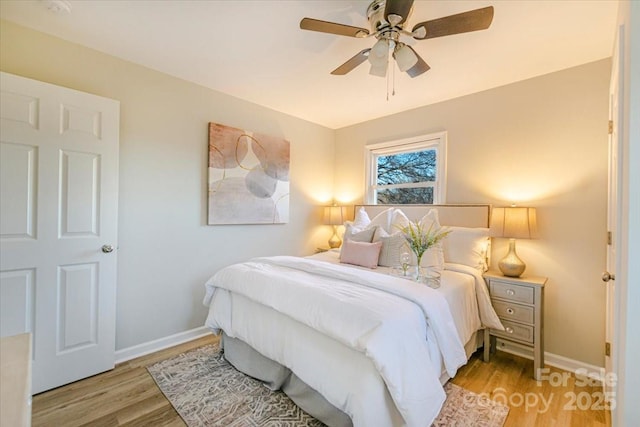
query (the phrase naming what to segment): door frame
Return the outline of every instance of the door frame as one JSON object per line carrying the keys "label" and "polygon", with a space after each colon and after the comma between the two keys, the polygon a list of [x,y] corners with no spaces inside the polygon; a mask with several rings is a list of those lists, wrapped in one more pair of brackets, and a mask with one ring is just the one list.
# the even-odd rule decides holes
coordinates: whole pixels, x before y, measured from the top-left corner
{"label": "door frame", "polygon": [[2,147],[12,154],[3,160],[3,194],[3,226],[0,244],[3,254],[0,264],[1,291],[15,310],[3,311],[2,316],[11,326],[3,334],[32,332],[32,392],[36,393],[112,369],[115,363],[117,252],[108,249],[117,247],[118,221],[120,102],[112,99],[1,71],[2,109]]}

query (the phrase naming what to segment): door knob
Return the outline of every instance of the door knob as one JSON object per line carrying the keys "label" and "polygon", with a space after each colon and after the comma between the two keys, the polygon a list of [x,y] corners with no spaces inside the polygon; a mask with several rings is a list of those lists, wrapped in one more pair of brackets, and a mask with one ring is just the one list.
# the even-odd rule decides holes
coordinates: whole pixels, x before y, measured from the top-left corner
{"label": "door knob", "polygon": [[602,275],[601,278],[603,282],[608,282],[611,280],[615,280],[615,275],[605,271]]}
{"label": "door knob", "polygon": [[106,245],[106,244],[102,246],[101,249],[103,253],[110,253],[114,251],[114,247],[111,245]]}

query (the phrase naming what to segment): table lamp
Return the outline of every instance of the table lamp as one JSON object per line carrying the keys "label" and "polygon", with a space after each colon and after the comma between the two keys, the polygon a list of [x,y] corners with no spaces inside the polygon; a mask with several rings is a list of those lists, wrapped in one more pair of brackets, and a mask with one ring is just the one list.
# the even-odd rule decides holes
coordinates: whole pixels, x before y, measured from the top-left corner
{"label": "table lamp", "polygon": [[517,277],[521,276],[527,266],[518,256],[516,252],[516,238],[521,238],[528,239],[537,238],[537,230],[536,209],[531,207],[520,207],[512,206],[510,207],[493,208],[491,218],[491,236],[509,238],[509,248],[508,252],[504,258],[500,260],[498,266],[503,275],[510,277]]}
{"label": "table lamp", "polygon": [[324,209],[324,224],[333,226],[333,234],[328,242],[330,248],[337,248],[341,246],[342,241],[337,233],[337,227],[343,224],[344,220],[344,207],[335,205],[330,206],[326,206]]}

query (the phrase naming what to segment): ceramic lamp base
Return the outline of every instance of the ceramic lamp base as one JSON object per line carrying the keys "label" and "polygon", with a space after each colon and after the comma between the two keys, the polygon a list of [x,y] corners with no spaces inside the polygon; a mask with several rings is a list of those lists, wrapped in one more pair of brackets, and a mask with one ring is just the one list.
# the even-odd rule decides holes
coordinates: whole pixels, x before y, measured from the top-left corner
{"label": "ceramic lamp base", "polygon": [[337,228],[334,224],[333,229],[333,234],[329,240],[328,243],[330,248],[338,248],[342,245],[342,240],[338,237],[337,230]]}
{"label": "ceramic lamp base", "polygon": [[501,260],[499,262],[498,266],[503,275],[510,277],[520,277],[525,270],[526,264],[517,256],[515,243],[515,239],[510,239],[509,244],[509,250],[506,256]]}

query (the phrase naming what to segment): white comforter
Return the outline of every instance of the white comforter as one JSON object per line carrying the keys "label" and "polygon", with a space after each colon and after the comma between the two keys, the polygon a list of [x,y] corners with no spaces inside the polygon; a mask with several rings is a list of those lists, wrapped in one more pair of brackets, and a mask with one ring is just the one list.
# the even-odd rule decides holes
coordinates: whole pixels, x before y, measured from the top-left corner
{"label": "white comforter", "polygon": [[[293,257],[272,257],[256,259],[222,269],[207,282],[205,305],[209,305],[220,289],[228,291],[275,310],[363,354],[370,359],[384,382],[406,426],[429,426],[438,414],[445,399],[445,394],[439,381],[440,366],[432,362],[428,345],[436,343],[449,376],[453,377],[459,367],[466,363],[466,355],[446,300],[435,290],[405,280],[315,260]],[[355,425],[376,425],[376,408],[356,401],[358,396],[345,400],[332,395],[331,387],[321,385],[325,373],[316,366],[307,366],[305,372],[295,372],[311,386],[323,390],[324,398],[351,416]],[[218,324],[211,312],[206,324],[214,329],[225,327]],[[287,358],[272,354],[268,356],[281,363]],[[234,322],[242,322],[242,316],[234,316]]]}
{"label": "white comforter", "polygon": [[[473,280],[475,307],[468,307],[469,310],[478,312],[481,327],[505,330],[492,306],[488,289],[480,271],[473,267],[465,265],[453,263],[445,263],[445,271],[443,271],[443,285],[451,283],[446,276],[453,272],[462,273]],[[481,328],[474,326],[473,316],[464,316],[470,312],[460,311],[452,311],[455,321],[469,321],[465,328],[458,324],[458,331],[463,342],[469,339],[470,334]],[[336,264],[340,264],[340,250],[331,250],[310,256],[309,258],[320,260]],[[462,300],[459,295],[455,290],[450,290],[443,287],[439,291],[444,291],[445,297],[449,303],[450,307],[454,310],[453,306],[458,305]],[[388,275],[392,274],[391,269],[384,267],[378,267],[375,271]],[[350,266],[350,267],[366,271],[372,271],[365,267]]]}

